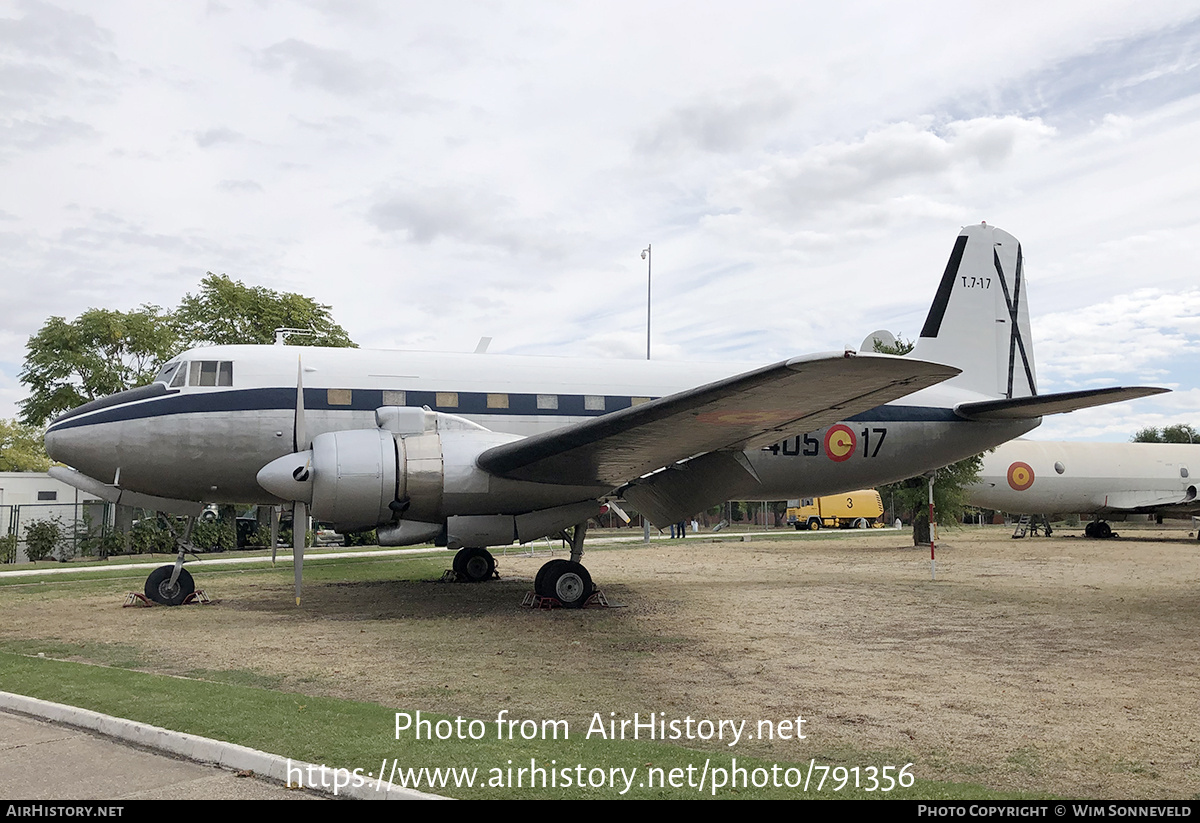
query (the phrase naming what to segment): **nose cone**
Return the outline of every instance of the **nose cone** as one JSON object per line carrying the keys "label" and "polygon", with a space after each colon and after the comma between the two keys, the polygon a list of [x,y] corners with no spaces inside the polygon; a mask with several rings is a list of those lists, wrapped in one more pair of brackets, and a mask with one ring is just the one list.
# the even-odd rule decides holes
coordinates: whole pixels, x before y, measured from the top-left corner
{"label": "nose cone", "polygon": [[44,443],[47,454],[53,461],[73,467],[93,477],[111,478],[118,464],[113,444],[97,435],[90,426],[64,426],[56,424],[49,428],[44,437]]}
{"label": "nose cone", "polygon": [[264,490],[281,499],[311,503],[313,490],[312,450],[285,455],[270,462],[257,473],[257,481]]}
{"label": "nose cone", "polygon": [[53,461],[70,465],[68,446],[68,440],[65,436],[64,432],[60,430],[50,429],[45,433],[44,440],[44,446],[47,454]]}

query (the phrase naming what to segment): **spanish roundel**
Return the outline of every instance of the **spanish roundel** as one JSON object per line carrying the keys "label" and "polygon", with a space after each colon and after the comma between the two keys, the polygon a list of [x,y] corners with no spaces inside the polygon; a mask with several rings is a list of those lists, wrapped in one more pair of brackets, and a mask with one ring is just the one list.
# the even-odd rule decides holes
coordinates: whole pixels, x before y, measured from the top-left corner
{"label": "spanish roundel", "polygon": [[854,453],[856,446],[856,438],[854,432],[847,426],[839,424],[829,429],[824,439],[825,450],[829,458],[836,462],[842,462],[848,459]]}
{"label": "spanish roundel", "polygon": [[1007,474],[1008,483],[1013,490],[1019,491],[1023,491],[1029,488],[1033,484],[1035,477],[1033,469],[1027,463],[1018,461],[1010,465]]}

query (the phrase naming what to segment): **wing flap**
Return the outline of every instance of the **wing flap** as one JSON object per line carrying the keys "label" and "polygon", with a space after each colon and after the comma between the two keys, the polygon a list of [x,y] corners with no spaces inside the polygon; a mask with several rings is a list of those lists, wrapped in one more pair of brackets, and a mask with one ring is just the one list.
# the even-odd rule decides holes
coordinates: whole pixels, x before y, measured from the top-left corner
{"label": "wing flap", "polygon": [[703,453],[722,450],[739,450],[768,445],[791,433],[813,431],[958,375],[956,367],[907,358],[850,352],[796,358],[488,450],[478,457],[478,467],[495,475],[534,482],[617,486],[660,468]]}
{"label": "wing flap", "polygon": [[1000,420],[1023,419],[1068,412],[1168,392],[1169,389],[1150,387],[1111,387],[1098,389],[1056,393],[1017,398],[959,403],[954,410],[957,415],[969,420]]}

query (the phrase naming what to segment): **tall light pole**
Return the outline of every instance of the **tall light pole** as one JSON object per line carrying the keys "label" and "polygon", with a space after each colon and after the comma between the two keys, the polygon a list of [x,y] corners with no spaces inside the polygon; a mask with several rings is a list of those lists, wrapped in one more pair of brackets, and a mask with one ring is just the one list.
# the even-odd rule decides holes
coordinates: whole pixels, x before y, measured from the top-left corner
{"label": "tall light pole", "polygon": [[647,351],[646,357],[648,361],[650,358],[650,340],[651,318],[651,271],[652,267],[651,244],[648,244],[647,248],[641,252],[641,258],[647,261],[648,266],[647,275]]}
{"label": "tall light pole", "polygon": [[[651,319],[651,275],[652,267],[651,244],[648,244],[647,248],[641,252],[641,258],[647,261],[647,343],[646,354],[647,360],[650,360],[650,341]],[[643,542],[647,544],[650,542],[650,525],[643,513]]]}

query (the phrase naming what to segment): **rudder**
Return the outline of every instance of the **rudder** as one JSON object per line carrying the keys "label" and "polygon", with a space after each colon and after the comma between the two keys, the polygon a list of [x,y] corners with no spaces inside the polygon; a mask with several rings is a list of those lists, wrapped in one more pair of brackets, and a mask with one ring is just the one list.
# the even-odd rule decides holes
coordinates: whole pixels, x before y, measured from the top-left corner
{"label": "rudder", "polygon": [[1028,313],[1027,290],[1020,244],[1014,236],[986,224],[966,226],[957,238],[932,305],[913,352],[913,357],[956,366],[964,371],[946,384],[993,397],[1010,398],[1037,396],[1036,377]]}

